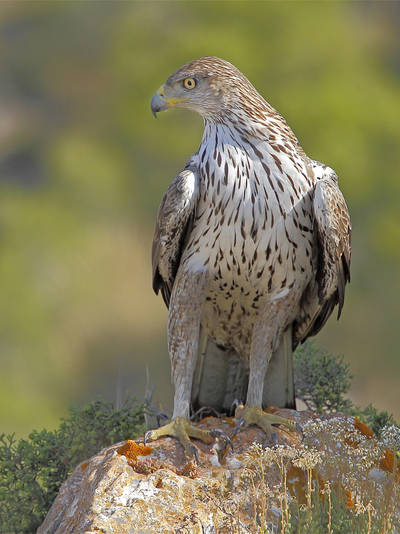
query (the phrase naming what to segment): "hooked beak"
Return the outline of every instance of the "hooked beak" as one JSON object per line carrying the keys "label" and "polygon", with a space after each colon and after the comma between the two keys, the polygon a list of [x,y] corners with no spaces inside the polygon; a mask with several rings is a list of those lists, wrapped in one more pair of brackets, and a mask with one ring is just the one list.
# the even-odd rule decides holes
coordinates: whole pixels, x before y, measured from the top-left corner
{"label": "hooked beak", "polygon": [[155,118],[157,118],[157,113],[161,111],[167,110],[169,108],[174,106],[178,103],[187,101],[188,98],[165,98],[164,86],[161,86],[158,90],[153,96],[151,102],[151,110]]}
{"label": "hooked beak", "polygon": [[155,118],[157,118],[157,113],[164,110],[168,109],[168,104],[164,99],[164,86],[163,86],[158,89],[158,90],[153,96],[151,102],[151,110]]}

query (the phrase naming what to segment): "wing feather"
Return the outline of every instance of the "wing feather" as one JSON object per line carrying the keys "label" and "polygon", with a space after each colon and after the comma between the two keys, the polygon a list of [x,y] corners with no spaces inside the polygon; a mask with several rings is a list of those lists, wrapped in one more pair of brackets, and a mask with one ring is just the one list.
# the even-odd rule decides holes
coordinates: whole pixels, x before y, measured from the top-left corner
{"label": "wing feather", "polygon": [[318,274],[319,300],[323,303],[337,291],[338,317],[343,309],[345,286],[350,280],[351,240],[351,228],[350,219],[346,203],[336,181],[330,174],[318,181],[315,187],[313,207],[320,252]]}
{"label": "wing feather", "polygon": [[177,175],[168,188],[163,198],[158,211],[152,247],[153,289],[157,295],[160,290],[164,301],[168,308],[175,278],[180,262],[181,256],[194,222],[198,198],[198,175],[196,167],[187,167]]}
{"label": "wing feather", "polygon": [[318,256],[318,266],[316,276],[317,287],[316,300],[305,294],[304,304],[311,313],[308,324],[299,325],[298,340],[303,341],[308,337],[316,334],[324,325],[338,304],[338,319],[343,308],[345,293],[345,286],[350,280],[351,242],[351,227],[348,209],[343,196],[339,188],[336,174],[329,167],[323,166],[323,173],[321,177],[316,183],[314,191],[313,208],[315,232],[317,238]]}

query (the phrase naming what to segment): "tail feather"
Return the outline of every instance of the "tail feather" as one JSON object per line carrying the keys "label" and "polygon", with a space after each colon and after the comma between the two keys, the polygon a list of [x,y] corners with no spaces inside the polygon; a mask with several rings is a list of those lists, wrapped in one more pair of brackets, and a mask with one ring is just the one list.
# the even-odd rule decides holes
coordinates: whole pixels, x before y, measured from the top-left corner
{"label": "tail feather", "polygon": [[[199,354],[192,389],[192,410],[196,411],[204,407],[211,408],[222,413],[232,414],[234,401],[245,402],[247,394],[249,370],[248,361],[240,356],[233,349],[225,349],[217,345],[201,331],[200,335]],[[292,344],[292,330],[290,326],[284,333],[280,345],[271,357],[264,383],[263,396],[263,406],[273,405],[290,408],[295,407]]]}
{"label": "tail feather", "polygon": [[292,325],[283,332],[280,344],[272,355],[267,371],[264,382],[263,395],[263,407],[265,408],[272,405],[285,408],[296,408],[295,400],[293,358],[293,346]]}
{"label": "tail feather", "polygon": [[247,393],[248,369],[244,360],[235,351],[222,348],[214,343],[211,339],[206,340],[203,332],[201,332],[199,345],[200,349],[192,389],[192,408],[194,412],[203,407],[212,408],[219,412],[230,414],[232,411],[232,406],[235,400],[244,401]]}

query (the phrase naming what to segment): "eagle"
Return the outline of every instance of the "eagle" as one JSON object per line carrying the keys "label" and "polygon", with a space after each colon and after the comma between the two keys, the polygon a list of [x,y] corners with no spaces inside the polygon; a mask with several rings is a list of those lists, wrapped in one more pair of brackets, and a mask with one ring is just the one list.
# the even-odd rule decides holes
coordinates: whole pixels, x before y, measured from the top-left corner
{"label": "eagle", "polygon": [[346,283],[350,281],[351,227],[348,209],[333,169],[307,156],[286,121],[257,91],[247,78],[232,64],[216,57],[204,57],[189,62],[172,74],[153,96],[150,106],[153,114],[172,108],[182,108],[197,112],[204,118],[204,129],[200,146],[168,187],[158,211],[152,249],[153,289],[157,295],[160,291],[168,310],[168,344],[174,390],[174,408],[171,422],[147,433],[146,439],[155,439],[166,435],[178,437],[188,458],[196,454],[189,438],[196,438],[210,444],[216,435],[190,424],[190,412],[206,407],[228,414],[237,400],[235,417],[242,424],[255,424],[263,429],[269,439],[277,439],[272,426],[281,424],[293,429],[291,420],[263,411],[267,405],[295,408],[293,352],[298,344],[320,331],[337,305],[339,318],[344,301]]}

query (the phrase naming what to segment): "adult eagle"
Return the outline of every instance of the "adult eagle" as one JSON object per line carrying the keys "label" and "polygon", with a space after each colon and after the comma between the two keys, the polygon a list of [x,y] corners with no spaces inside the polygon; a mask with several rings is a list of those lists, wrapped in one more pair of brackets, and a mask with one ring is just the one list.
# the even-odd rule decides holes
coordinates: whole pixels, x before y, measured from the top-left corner
{"label": "adult eagle", "polygon": [[154,113],[171,108],[185,108],[199,113],[204,118],[204,131],[200,147],[169,186],[159,208],[152,250],[153,287],[156,294],[160,291],[169,310],[168,343],[175,391],[173,418],[169,424],[148,433],[148,440],[167,435],[177,436],[189,457],[194,451],[189,437],[212,441],[210,434],[189,424],[190,409],[208,406],[221,411],[229,411],[235,398],[246,403],[236,409],[236,417],[249,424],[257,424],[272,438],[272,424],[285,424],[292,428],[290,421],[264,412],[262,408],[269,404],[295,407],[292,355],[295,346],[321,329],[337,304],[339,317],[344,301],[345,284],[350,280],[351,228],[347,206],[338,185],[337,175],[331,168],[308,157],[283,117],[265,101],[242,73],[230,63],[215,57],[205,57],[188,63],[172,74],[152,98],[151,108]]}

